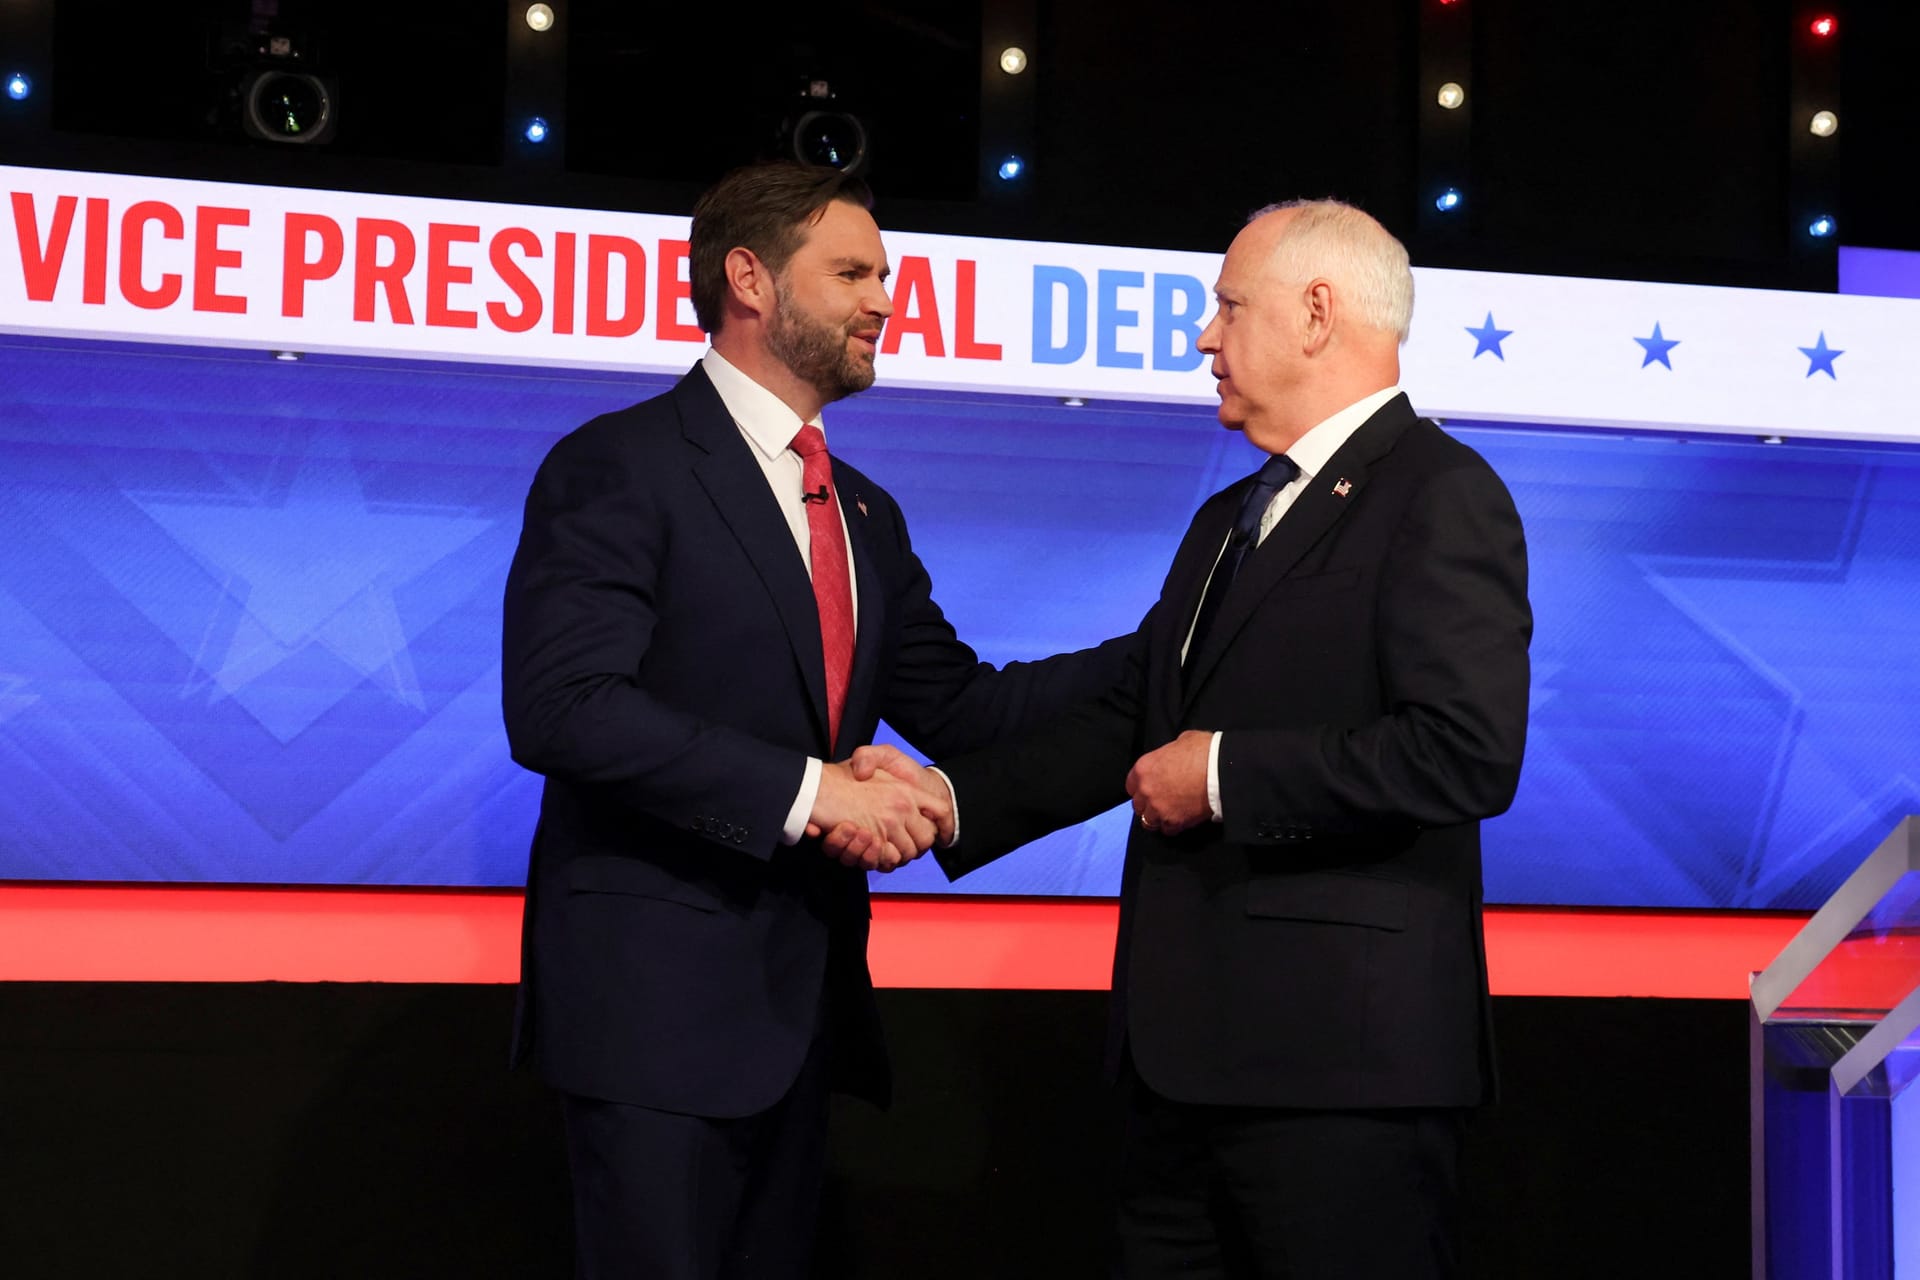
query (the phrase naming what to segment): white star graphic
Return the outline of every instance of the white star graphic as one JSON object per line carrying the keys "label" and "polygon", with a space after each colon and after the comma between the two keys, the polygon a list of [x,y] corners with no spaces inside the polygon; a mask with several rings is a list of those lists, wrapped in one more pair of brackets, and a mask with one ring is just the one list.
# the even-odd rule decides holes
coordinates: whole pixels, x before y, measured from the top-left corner
{"label": "white star graphic", "polygon": [[[220,697],[233,697],[281,742],[290,741],[350,692],[360,679],[370,679],[401,704],[421,710],[425,705],[407,648],[408,638],[393,595],[396,590],[479,535],[491,521],[439,512],[379,510],[369,507],[352,461],[337,443],[318,442],[302,460],[285,498],[275,502],[237,494],[231,501],[146,498],[139,506],[213,575],[240,616],[223,607],[208,620],[195,660]],[[331,679],[304,665],[278,681],[262,678],[317,650],[338,660],[355,679]],[[195,679],[186,692],[207,687]]]}

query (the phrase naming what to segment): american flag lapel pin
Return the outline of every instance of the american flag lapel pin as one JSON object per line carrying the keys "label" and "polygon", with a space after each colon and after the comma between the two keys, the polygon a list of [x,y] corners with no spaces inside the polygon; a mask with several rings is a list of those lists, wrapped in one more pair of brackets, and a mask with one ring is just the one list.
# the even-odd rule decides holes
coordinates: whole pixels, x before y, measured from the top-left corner
{"label": "american flag lapel pin", "polygon": [[1351,493],[1352,485],[1348,479],[1341,477],[1333,487],[1332,491],[1335,496],[1345,498]]}

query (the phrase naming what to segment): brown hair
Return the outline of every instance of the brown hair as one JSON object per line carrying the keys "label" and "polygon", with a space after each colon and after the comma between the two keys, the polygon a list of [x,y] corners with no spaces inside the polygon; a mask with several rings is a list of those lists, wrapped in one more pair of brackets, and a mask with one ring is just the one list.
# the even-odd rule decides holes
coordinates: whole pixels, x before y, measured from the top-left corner
{"label": "brown hair", "polygon": [[726,256],[737,246],[751,250],[772,272],[781,272],[804,241],[804,229],[812,225],[829,202],[839,200],[870,210],[873,196],[864,181],[835,168],[790,162],[772,162],[736,169],[701,196],[694,206],[689,252],[691,297],[699,327],[712,335],[722,322],[728,287],[725,271]]}

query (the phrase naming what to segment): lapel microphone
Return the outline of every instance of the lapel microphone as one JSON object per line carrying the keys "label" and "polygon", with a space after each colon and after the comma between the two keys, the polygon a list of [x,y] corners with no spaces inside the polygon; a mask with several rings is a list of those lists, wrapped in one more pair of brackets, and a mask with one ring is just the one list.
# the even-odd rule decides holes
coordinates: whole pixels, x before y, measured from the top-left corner
{"label": "lapel microphone", "polygon": [[829,490],[826,484],[821,484],[816,491],[810,492],[803,491],[801,498],[803,504],[826,504],[829,499]]}

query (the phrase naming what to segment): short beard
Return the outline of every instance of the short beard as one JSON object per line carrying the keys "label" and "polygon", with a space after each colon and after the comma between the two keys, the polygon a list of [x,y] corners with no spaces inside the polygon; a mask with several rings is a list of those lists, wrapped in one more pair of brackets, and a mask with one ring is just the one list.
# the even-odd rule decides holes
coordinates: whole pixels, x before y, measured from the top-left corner
{"label": "short beard", "polygon": [[785,282],[777,283],[776,310],[767,331],[768,348],[794,375],[816,389],[828,403],[866,390],[876,380],[873,364],[848,349],[852,323],[839,327],[822,324],[805,315],[795,303]]}

